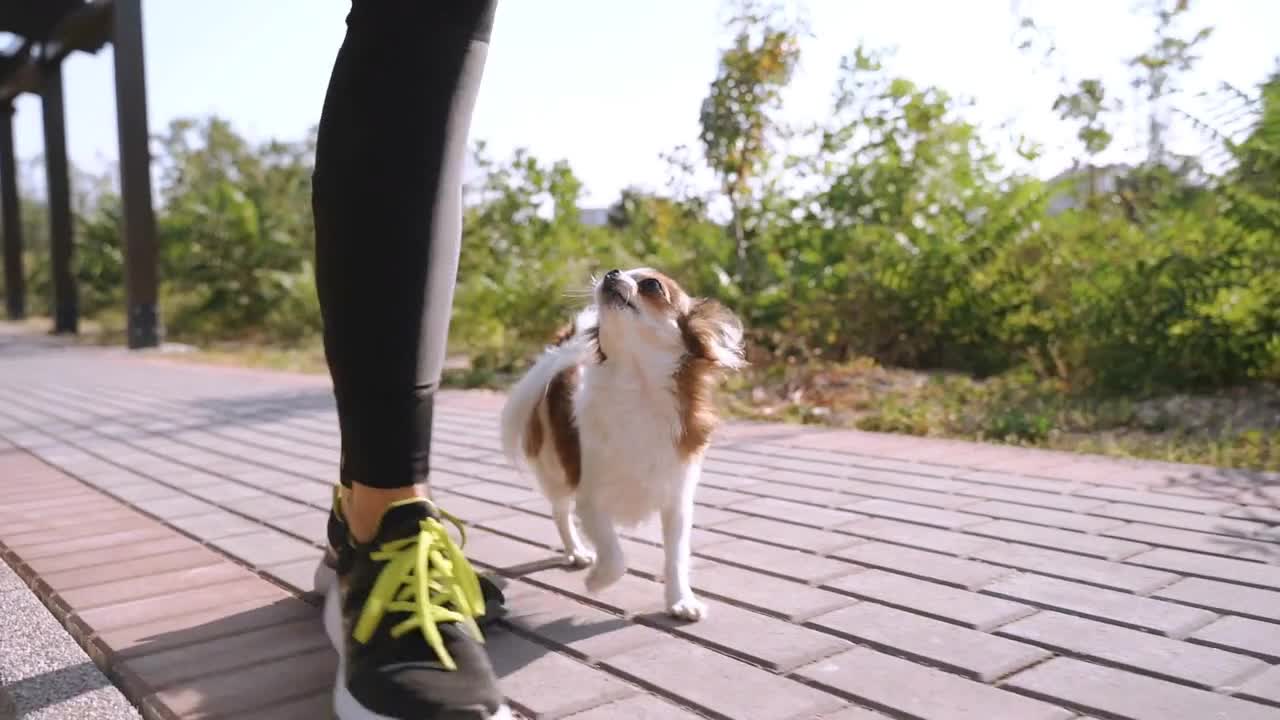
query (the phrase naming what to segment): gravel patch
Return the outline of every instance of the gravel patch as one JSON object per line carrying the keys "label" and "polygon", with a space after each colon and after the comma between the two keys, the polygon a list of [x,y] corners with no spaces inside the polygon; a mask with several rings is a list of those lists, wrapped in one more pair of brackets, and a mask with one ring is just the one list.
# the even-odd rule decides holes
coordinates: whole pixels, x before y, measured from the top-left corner
{"label": "gravel patch", "polygon": [[7,564],[0,560],[0,720],[66,720],[72,718],[91,718],[95,720],[134,720],[142,718],[136,709],[93,663],[81,648]]}

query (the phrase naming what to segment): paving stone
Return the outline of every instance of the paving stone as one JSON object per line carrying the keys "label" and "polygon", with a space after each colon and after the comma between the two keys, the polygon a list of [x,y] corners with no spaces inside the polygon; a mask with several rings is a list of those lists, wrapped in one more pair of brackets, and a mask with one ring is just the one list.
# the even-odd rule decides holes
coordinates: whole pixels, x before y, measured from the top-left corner
{"label": "paving stone", "polygon": [[1239,506],[1223,513],[1227,517],[1249,520],[1270,525],[1280,525],[1280,507],[1252,506]]}
{"label": "paving stone", "polygon": [[182,494],[168,486],[152,481],[144,483],[137,483],[113,488],[109,492],[116,497],[127,502],[133,503],[148,500],[168,499],[182,497]]}
{"label": "paving stone", "polygon": [[954,491],[959,495],[1000,501],[1028,506],[1080,513],[1086,513],[1092,509],[1106,504],[1104,500],[1088,497],[1078,497],[1053,492],[969,483],[958,483],[959,487]]}
{"label": "paving stone", "polygon": [[330,647],[318,616],[310,618],[251,630],[156,652],[135,654],[127,660],[127,670],[153,688],[160,689],[203,676],[232,671],[275,659],[286,658],[313,650]]}
{"label": "paving stone", "polygon": [[167,521],[173,526],[205,542],[241,535],[265,531],[265,527],[257,522],[223,510],[218,510],[209,514],[179,518]]}
{"label": "paving stone", "polygon": [[699,720],[699,716],[653,695],[640,695],[623,700],[611,703],[569,716],[569,720]]}
{"label": "paving stone", "polygon": [[325,690],[304,697],[249,710],[239,713],[237,717],[243,720],[313,720],[330,717],[333,707],[333,695],[331,690]]}
{"label": "paving stone", "polygon": [[486,645],[503,690],[514,705],[533,720],[554,720],[594,707],[639,694],[639,690],[595,668],[590,667],[512,633],[499,630],[490,630],[486,635]]}
{"label": "paving stone", "polygon": [[1247,587],[1200,578],[1187,578],[1156,592],[1155,596],[1192,606],[1272,622],[1280,622],[1280,592]]}
{"label": "paving stone", "polygon": [[188,487],[185,491],[210,502],[227,503],[239,501],[261,500],[270,496],[256,488],[249,487],[231,480],[218,479],[215,483],[203,484],[199,487]]}
{"label": "paving stone", "polygon": [[329,517],[328,513],[313,508],[311,512],[284,518],[268,517],[263,521],[268,525],[279,530],[289,533],[307,542],[323,546],[328,543],[327,529]]}
{"label": "paving stone", "polygon": [[1007,569],[973,561],[888,543],[870,542],[837,552],[835,556],[863,565],[967,589],[974,589],[1011,573]]}
{"label": "paving stone", "polygon": [[[58,533],[52,534],[39,544],[19,545],[5,537],[5,543],[26,561],[81,552],[159,540],[172,536],[172,531],[152,522],[143,525],[133,524],[134,529],[106,532],[102,534],[78,534],[60,539],[53,539]],[[90,527],[86,531],[92,533],[94,528]]]}
{"label": "paving stone", "polygon": [[1042,576],[1025,574],[998,581],[983,589],[984,593],[1117,624],[1155,632],[1173,637],[1181,637],[1202,627],[1216,618],[1213,613],[1158,600]]}
{"label": "paving stone", "polygon": [[296,539],[274,530],[264,530],[258,532],[221,538],[211,541],[214,546],[246,563],[259,568],[298,560],[319,558],[320,550],[310,544]]}
{"label": "paving stone", "polygon": [[722,461],[709,457],[703,461],[703,471],[707,472],[738,477],[753,477],[769,473],[771,469],[763,465],[756,465],[738,462]]}
{"label": "paving stone", "polygon": [[1262,661],[1241,655],[1077,617],[1046,611],[1004,626],[995,632],[1000,635],[1017,639],[1047,648],[1060,653],[1103,662],[1150,675],[1211,689],[1225,686],[1240,678],[1254,673],[1267,666]]}
{"label": "paving stone", "polygon": [[524,514],[509,507],[492,502],[485,501],[462,495],[441,491],[434,494],[434,499],[441,508],[467,523],[486,523],[500,519]]}
{"label": "paving stone", "polygon": [[220,497],[218,501],[222,505],[239,514],[262,521],[269,520],[276,520],[305,515],[325,515],[311,506],[295,501],[269,495],[255,491],[256,495],[245,498]]}
{"label": "paving stone", "polygon": [[315,558],[270,565],[260,568],[261,572],[301,594],[308,594],[315,591],[315,581],[316,571],[321,553],[317,553]]}
{"label": "paving stone", "polygon": [[847,509],[864,515],[887,518],[952,530],[986,522],[989,518],[983,516],[909,504],[890,500],[869,500],[848,505]]}
{"label": "paving stone", "polygon": [[954,478],[969,482],[1021,489],[1035,490],[1048,493],[1061,494],[1067,494],[1077,487],[1076,483],[1069,481],[1039,477],[1032,477],[1015,473],[990,471],[991,470],[978,470],[958,473]]}
{"label": "paving stone", "polygon": [[810,584],[841,577],[862,570],[850,563],[796,550],[744,539],[733,539],[726,542],[718,542],[708,545],[694,544],[694,552],[698,555],[715,559],[725,563]]}
{"label": "paving stone", "polygon": [[99,635],[112,630],[200,612],[226,603],[227,598],[235,598],[239,600],[276,600],[288,597],[283,591],[245,570],[243,578],[219,585],[197,588],[169,594],[149,597],[113,605],[104,606],[76,613],[72,621],[82,630],[91,631]]}
{"label": "paving stone", "polygon": [[[713,449],[695,517],[695,585],[713,612],[705,622],[678,625],[662,613],[661,539],[650,526],[625,537],[632,572],[598,597],[584,592],[583,573],[562,568],[546,500],[501,458],[494,419],[502,396],[444,393],[436,423],[452,441],[438,443],[433,486],[472,525],[468,555],[507,574],[509,637],[524,643],[510,669],[528,679],[515,704],[535,716],[755,718],[755,710],[794,720],[1037,717],[1047,707],[1005,687],[984,686],[959,675],[996,682],[1045,657],[1046,649],[1180,691],[1214,688],[1218,698],[1279,710],[1265,664],[1280,662],[1280,621],[1270,615],[1280,543],[1261,542],[1280,516],[1254,482],[1186,480],[1186,467],[1093,460],[1067,454],[854,432],[729,425],[733,446]],[[104,402],[128,424],[86,410],[83,401],[103,395],[89,373],[66,373],[86,385],[56,391],[64,421],[8,410],[0,434],[43,449],[48,457],[199,538],[235,539],[244,554],[261,537],[320,542],[340,442],[325,378],[300,389],[252,372],[134,368],[130,361],[105,365],[121,373]],[[305,719],[324,715],[332,665],[316,664],[320,685],[307,690],[307,679],[248,702],[243,691],[288,657],[295,636],[280,627],[316,621],[315,609],[186,537],[129,535],[152,524],[133,524],[125,507],[23,453],[24,471],[48,486],[37,493],[12,492],[0,512],[0,530],[35,552],[17,563],[87,606],[69,618],[75,628],[95,626],[89,647],[94,659],[141,658],[175,691],[191,691],[188,680],[210,683],[208,697],[178,696],[194,714]],[[662,699],[622,681],[627,695],[614,700],[591,689],[598,678],[619,682],[588,662],[642,656],[646,652],[666,662],[634,660],[644,676],[624,674],[652,689],[661,674],[676,679],[660,689],[679,699]],[[852,655],[868,662],[838,678],[856,691],[777,674]],[[1188,642],[1126,628],[1119,624],[1177,625],[1196,605],[1236,614],[1191,627]],[[306,556],[265,565],[263,573],[299,590],[308,590],[319,549],[310,547]],[[194,589],[175,579],[193,569],[226,566],[234,579]],[[558,707],[544,695],[548,672],[583,699],[576,709]],[[1028,606],[966,588],[998,587],[1024,578]],[[255,654],[249,664],[229,665],[232,651],[195,653],[193,673],[179,657],[195,648],[236,648]],[[820,710],[792,704],[793,692],[816,692],[813,682],[834,690]],[[0,376],[4,399],[23,397],[21,361]],[[1054,591],[1041,599],[1045,580],[1080,589],[1084,599]],[[324,640],[298,635],[299,652],[325,652]],[[274,524],[274,529],[217,506],[232,504]],[[812,587],[823,582],[853,582],[856,593]],[[1132,707],[1090,709],[1114,720]],[[283,501],[287,518],[254,500]],[[12,464],[0,455],[0,475],[13,480]],[[1060,603],[1067,614],[1041,610],[1044,600]],[[1007,620],[985,604],[1017,609]],[[279,642],[249,645],[248,637],[279,637]],[[49,362],[86,363],[68,352]],[[92,529],[70,535],[92,513]],[[1173,614],[1152,622],[1157,606]],[[1062,699],[1078,713],[1089,705]],[[993,635],[968,627],[1000,627]]]}
{"label": "paving stone", "polygon": [[546,548],[512,539],[495,533],[472,529],[467,531],[466,555],[473,562],[506,574],[516,575],[531,571],[563,564],[564,560],[562,553],[552,551]]}
{"label": "paving stone", "polygon": [[862,540],[830,531],[762,517],[743,517],[739,519],[717,524],[714,530],[748,539],[820,554],[824,554],[862,542]]}
{"label": "paving stone", "polygon": [[453,487],[451,491],[458,495],[464,495],[477,500],[508,505],[513,505],[543,498],[541,494],[532,490],[502,483],[487,481],[474,481]]}
{"label": "paving stone", "polygon": [[1245,682],[1235,694],[1240,697],[1280,707],[1280,666],[1275,666],[1263,673]]}
{"label": "paving stone", "polygon": [[227,562],[218,554],[188,542],[188,547],[172,552],[153,554],[127,559],[117,556],[106,562],[54,572],[42,572],[40,580],[59,593],[79,588],[99,586],[114,582],[127,581],[150,584],[152,576],[168,572],[202,567]]}
{"label": "paving stone", "polygon": [[585,589],[584,582],[586,571],[556,566],[521,576],[526,580],[563,593],[585,603],[603,608],[619,615],[632,616],[642,613],[663,610],[664,597],[663,586],[659,583],[631,574],[624,575],[620,580],[600,593],[592,594]]}
{"label": "paving stone", "polygon": [[733,511],[770,519],[775,519],[819,529],[827,529],[844,525],[859,520],[862,516],[840,510],[826,508],[773,498],[758,498],[733,505]]}
{"label": "paving stone", "polygon": [[1036,697],[1070,704],[1088,711],[1129,720],[1203,720],[1210,718],[1225,720],[1275,720],[1275,710],[1261,705],[1109,667],[1091,664],[1068,658],[1057,658],[1017,674],[1005,682],[1007,686]]}
{"label": "paving stone", "polygon": [[1247,537],[1266,529],[1265,524],[1249,520],[1214,516],[1193,512],[1189,512],[1123,503],[1112,503],[1091,512],[1099,516],[1171,527],[1183,530],[1192,530],[1215,534]]}
{"label": "paving stone", "polygon": [[[105,519],[98,516],[109,514],[96,506],[84,514],[76,509],[66,511],[54,516],[29,519],[30,515],[14,516],[18,522],[6,521],[4,540],[9,547],[15,549],[32,548],[58,542],[111,535],[122,532],[153,527],[155,522],[136,512],[115,513]],[[94,517],[94,522],[85,523],[85,516]],[[78,519],[79,523],[67,524],[65,520]],[[56,520],[60,522],[46,522]]]}
{"label": "paving stone", "polygon": [[1138,523],[1131,524],[1106,532],[1106,536],[1142,542],[1150,545],[1266,562],[1278,556],[1280,550],[1275,544],[1246,539]]}
{"label": "paving stone", "polygon": [[1033,613],[1033,608],[1022,604],[879,570],[868,571],[834,581],[826,586],[865,600],[877,602],[938,619],[981,630],[989,629]]}
{"label": "paving stone", "polygon": [[693,525],[697,528],[711,528],[716,527],[723,523],[748,517],[739,513],[734,512],[731,510],[706,507],[697,507],[693,516]]}
{"label": "paving stone", "polygon": [[856,648],[838,656],[817,662],[795,673],[812,682],[898,716],[932,720],[1064,720],[1073,717],[1074,713],[1049,704],[866,648]]}
{"label": "paving stone", "polygon": [[[1050,576],[1143,595],[1177,580],[1178,576],[1170,573],[1032,546],[1011,543],[975,554],[973,558],[997,565],[1005,566]],[[1125,562],[1135,562],[1133,557]]]}
{"label": "paving stone", "polygon": [[945,509],[971,505],[978,501],[973,498],[954,495],[945,492],[939,492],[918,487],[905,487],[906,482],[891,484],[848,480],[840,487],[841,491],[852,495]]}
{"label": "paving stone", "polygon": [[895,655],[907,655],[980,681],[989,682],[1049,657],[1050,653],[1028,645],[871,602],[863,602],[810,620],[808,624]]}
{"label": "paving stone", "polygon": [[42,558],[23,558],[24,563],[37,572],[48,575],[125,563],[142,558],[169,553],[189,550],[199,547],[193,540],[175,534],[170,537],[128,545],[110,547]]}
{"label": "paving stone", "polygon": [[272,493],[293,499],[327,511],[331,504],[332,498],[331,484],[304,480],[290,483],[267,486]]}
{"label": "paving stone", "polygon": [[696,592],[718,597],[722,600],[793,621],[801,621],[818,614],[851,604],[851,600],[839,594],[778,578],[768,578],[752,572],[724,564],[711,564],[691,573],[691,584]]}
{"label": "paving stone", "polygon": [[664,613],[653,613],[640,616],[637,621],[670,630],[676,634],[774,671],[784,673],[815,660],[835,654],[850,647],[848,642],[808,628],[721,602],[707,601],[709,616],[698,622],[679,621]]}
{"label": "paving stone", "polygon": [[751,718],[755,720],[797,720],[842,708],[845,703],[830,694],[803,685],[686,641],[672,638],[666,642],[647,646],[614,657],[604,662],[606,667],[648,688],[660,689],[703,711],[720,718]]}
{"label": "paving stone", "polygon": [[[753,499],[757,496],[741,492],[711,487],[698,487],[695,496],[695,501],[700,505],[718,508],[722,508]],[[794,497],[790,499],[817,504],[825,504],[826,498],[821,495],[815,495],[811,500],[804,497]],[[788,486],[776,485],[770,485],[769,488],[785,488]]]}
{"label": "paving stone", "polygon": [[1193,642],[1252,655],[1273,662],[1280,663],[1280,625],[1243,618],[1229,616],[1220,619],[1195,632],[1188,639]]}
{"label": "paving stone", "polygon": [[1086,533],[1094,533],[1121,526],[1125,521],[1066,511],[1034,507],[999,501],[985,501],[980,503],[966,507],[965,511],[1005,519]]}
{"label": "paving stone", "polygon": [[522,512],[507,511],[510,515],[494,520],[480,521],[465,517],[466,523],[478,526],[495,533],[511,537],[522,542],[534,544],[555,550],[562,550],[562,543],[552,520],[548,517]]}
{"label": "paving stone", "polygon": [[225,597],[219,604],[185,614],[161,617],[122,627],[98,632],[92,641],[99,652],[125,658],[152,654],[266,627],[307,619],[314,620],[317,616],[316,608],[258,579],[257,587],[266,592],[228,602]]}
{"label": "paving stone", "polygon": [[859,522],[843,527],[840,531],[863,537],[963,557],[1000,544],[998,541],[952,531],[922,526],[900,521],[880,518],[876,518]]}
{"label": "paving stone", "polygon": [[824,715],[818,720],[888,720],[887,716],[871,710],[854,706],[849,707],[831,714]]}
{"label": "paving stone", "polygon": [[966,528],[966,532],[977,535],[1069,552],[1107,560],[1119,560],[1149,549],[1149,546],[1125,540],[1102,537],[1065,530],[1005,520],[997,520],[989,523]]}
{"label": "paving stone", "polygon": [[217,510],[216,505],[191,497],[181,496],[156,500],[146,500],[134,503],[135,507],[141,510],[164,520],[193,516],[209,513]]}
{"label": "paving stone", "polygon": [[332,685],[336,669],[336,654],[328,647],[303,654],[216,674],[195,677],[156,692],[156,698],[177,715],[237,716],[240,712],[277,701],[310,695]]}
{"label": "paving stone", "polygon": [[1080,485],[1071,493],[1075,496],[1138,505],[1214,515],[1221,514],[1237,506],[1233,503],[1225,502],[1217,499],[1190,497],[1178,495],[1106,486]]}
{"label": "paving stone", "polygon": [[594,662],[640,646],[664,640],[668,636],[659,630],[638,624],[554,592],[522,582],[512,582],[504,588],[508,613],[505,620],[516,627],[567,649],[570,653]]}

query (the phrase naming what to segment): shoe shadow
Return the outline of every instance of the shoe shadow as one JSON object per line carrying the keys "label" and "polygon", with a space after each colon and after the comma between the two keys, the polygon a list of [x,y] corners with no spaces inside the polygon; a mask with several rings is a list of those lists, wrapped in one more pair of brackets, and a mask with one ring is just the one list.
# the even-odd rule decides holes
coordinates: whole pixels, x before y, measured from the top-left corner
{"label": "shoe shadow", "polygon": [[148,717],[216,717],[330,718],[332,711],[331,693],[338,660],[323,630],[320,609],[298,598],[241,600],[230,597],[221,605],[198,613],[152,621],[143,625],[98,631],[87,648],[92,658]]}
{"label": "shoe shadow", "polygon": [[[195,613],[147,622],[143,625],[98,630],[88,643],[89,656],[142,709],[144,716],[162,717],[183,716],[324,720],[332,717],[332,689],[338,661],[323,628],[320,607],[299,598],[257,599],[228,597],[220,605]],[[557,692],[545,686],[545,663],[557,666],[591,659],[574,647],[588,645],[635,624],[617,616],[594,623],[528,611],[517,597],[508,597],[501,614],[483,625],[488,655],[514,710],[526,716],[538,716],[535,706]],[[487,572],[483,574],[505,591],[513,587],[511,577]]]}

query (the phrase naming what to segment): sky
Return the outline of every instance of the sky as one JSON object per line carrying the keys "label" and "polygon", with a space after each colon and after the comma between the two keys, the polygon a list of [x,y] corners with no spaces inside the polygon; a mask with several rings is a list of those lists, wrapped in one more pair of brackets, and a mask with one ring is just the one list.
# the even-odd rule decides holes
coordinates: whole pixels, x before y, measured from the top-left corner
{"label": "sky", "polygon": [[[607,206],[626,185],[661,190],[667,173],[660,154],[682,144],[697,146],[699,105],[715,73],[719,49],[726,41],[720,0],[648,0],[644,3],[591,0],[501,0],[470,136],[502,156],[521,146],[544,160],[566,159],[585,184],[584,205]],[[786,98],[785,119],[798,122],[822,120],[828,109],[840,58],[859,44],[895,49],[889,66],[895,73],[973,101],[965,116],[984,127],[997,145],[1017,131],[1043,143],[1046,153],[1030,170],[1045,177],[1070,165],[1077,153],[1070,141],[1074,131],[1055,117],[1050,107],[1061,89],[1060,78],[1102,77],[1122,100],[1133,100],[1126,61],[1151,42],[1151,21],[1134,12],[1131,0],[804,0],[813,35],[802,44],[803,60]],[[149,123],[154,134],[175,118],[217,113],[254,140],[300,138],[318,119],[334,54],[341,43],[349,0],[143,0]],[[1280,56],[1278,0],[1196,0],[1188,25],[1215,25],[1201,64],[1185,83],[1188,91],[1211,89],[1224,80],[1246,88],[1261,82]],[[92,55],[77,53],[63,65],[69,153],[75,166],[95,173],[114,167],[117,149],[111,48]],[[1013,1],[1051,31],[1058,49],[1050,68],[1016,49]],[[15,139],[20,157],[29,160],[42,152],[40,99],[27,94],[16,103]],[[1138,135],[1123,132],[1107,161],[1136,157]],[[1196,137],[1179,137],[1180,149],[1197,150]]]}

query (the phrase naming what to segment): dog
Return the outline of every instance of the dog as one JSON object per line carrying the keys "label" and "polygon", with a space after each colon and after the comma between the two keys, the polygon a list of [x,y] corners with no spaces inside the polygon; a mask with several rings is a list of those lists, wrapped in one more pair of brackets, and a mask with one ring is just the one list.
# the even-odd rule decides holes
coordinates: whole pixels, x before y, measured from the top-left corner
{"label": "dog", "polygon": [[[674,280],[651,268],[609,271],[592,285],[592,304],[577,315],[510,391],[500,419],[503,451],[516,467],[530,468],[548,501],[569,565],[590,568],[584,581],[589,592],[598,593],[624,576],[627,564],[615,528],[639,526],[657,515],[661,520],[664,555],[665,610],[674,617],[695,622],[706,616],[707,608],[690,587],[690,548],[695,491],[700,478],[702,461],[718,422],[713,400],[714,387],[724,373],[744,367],[744,328],[737,315],[713,299],[690,297]],[[585,545],[574,522],[575,514],[594,552]]]}

